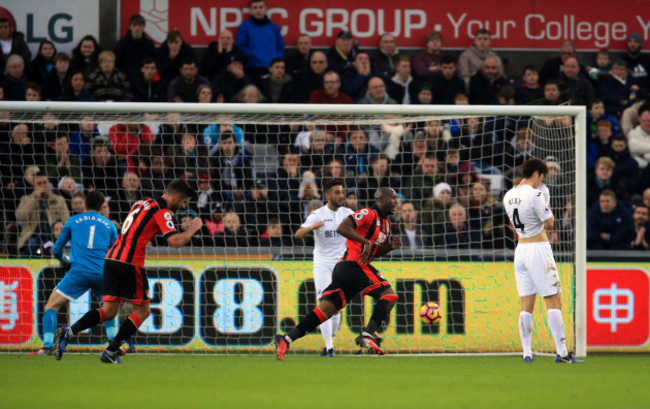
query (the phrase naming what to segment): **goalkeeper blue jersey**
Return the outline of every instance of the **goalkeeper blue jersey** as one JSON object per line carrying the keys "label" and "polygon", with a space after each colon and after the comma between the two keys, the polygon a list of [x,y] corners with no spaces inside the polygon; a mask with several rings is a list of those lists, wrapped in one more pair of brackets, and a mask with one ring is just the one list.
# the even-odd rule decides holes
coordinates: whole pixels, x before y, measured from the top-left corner
{"label": "goalkeeper blue jersey", "polygon": [[71,240],[70,260],[71,264],[71,272],[98,274],[103,274],[104,260],[107,252],[117,238],[117,230],[113,223],[95,211],[90,211],[70,217],[65,224],[62,231],[53,248],[53,254],[58,260],[63,260],[63,249],[66,243]]}

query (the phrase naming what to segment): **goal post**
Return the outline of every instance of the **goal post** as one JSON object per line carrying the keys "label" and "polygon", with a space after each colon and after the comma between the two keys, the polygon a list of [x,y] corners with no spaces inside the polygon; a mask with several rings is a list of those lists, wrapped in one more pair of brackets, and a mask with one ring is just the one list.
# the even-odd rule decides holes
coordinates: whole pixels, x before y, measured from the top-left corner
{"label": "goal post", "polygon": [[[323,202],[321,181],[327,160],[339,160],[345,173],[341,174],[361,205],[371,204],[372,191],[387,181],[394,184],[403,201],[412,203],[419,216],[418,243],[403,243],[403,248],[374,262],[401,296],[383,336],[388,350],[403,353],[514,353],[520,350],[517,322],[518,304],[512,264],[514,239],[499,209],[500,197],[518,176],[515,170],[523,159],[535,156],[552,162],[559,170],[551,191],[557,223],[565,222],[552,243],[563,283],[563,314],[569,328],[567,337],[577,356],[586,356],[586,108],[569,106],[479,106],[113,103],[0,102],[0,131],[6,134],[1,146],[3,225],[16,225],[15,231],[1,231],[0,257],[0,283],[4,298],[0,321],[9,330],[0,333],[0,351],[33,349],[41,344],[43,303],[62,276],[55,259],[14,249],[16,242],[28,223],[11,208],[21,205],[15,186],[25,187],[23,171],[30,165],[56,172],[61,166],[56,146],[58,135],[69,135],[84,122],[97,124],[91,139],[104,138],[117,164],[111,208],[122,197],[124,175],[151,165],[152,151],[138,149],[148,144],[160,150],[166,175],[185,177],[196,186],[207,180],[220,197],[219,209],[210,211],[206,233],[179,251],[155,242],[148,250],[147,268],[152,292],[152,316],[141,328],[136,342],[142,350],[241,353],[270,352],[272,335],[293,325],[316,301],[311,269],[313,242],[293,239],[294,232],[317,201]],[[372,302],[355,300],[346,308],[336,347],[344,352],[354,350],[354,333],[371,314]],[[221,152],[220,137],[230,133],[250,164],[249,174],[237,184],[235,172],[216,170]],[[467,238],[458,233],[450,243],[449,214],[451,204],[437,200],[446,184],[452,191],[452,200],[464,207]],[[542,310],[536,305],[534,350],[550,354],[555,350]],[[440,303],[445,317],[438,327],[419,323],[418,307],[429,300]],[[59,322],[73,321],[97,303],[86,295],[59,314]],[[116,148],[115,125],[136,124],[138,141],[124,142],[126,152]],[[18,124],[25,124],[31,145],[40,144],[15,156],[14,131]],[[76,350],[96,349],[104,342],[101,328],[80,336]],[[225,238],[225,214],[238,213],[245,237]],[[295,151],[300,166],[295,187],[279,170]],[[306,353],[323,347],[318,331],[291,348]],[[346,151],[351,135],[359,130],[366,139],[365,153]],[[62,192],[73,215],[64,177],[49,175],[54,193]],[[252,191],[266,190],[270,204],[265,207],[251,202]],[[425,140],[428,157],[409,156],[416,141]],[[77,188],[87,192],[88,168],[80,161],[81,180],[75,180]],[[311,145],[317,134],[324,137],[327,150],[314,154]],[[436,169],[431,176],[423,168],[430,156]],[[307,155],[319,156],[309,167],[302,159]],[[380,170],[384,159],[390,174],[373,175]],[[273,222],[281,226],[281,236],[273,236]],[[446,155],[452,151],[460,156],[457,165]],[[405,219],[398,216],[395,220],[396,235]],[[151,176],[151,193],[162,182]],[[487,191],[483,194],[472,190],[477,182]],[[118,205],[111,218],[120,223]],[[210,134],[207,128],[216,124],[218,132]],[[18,304],[19,297],[28,297],[30,302]],[[183,133],[193,134],[187,145]],[[183,213],[174,220],[180,227]],[[176,130],[165,139],[167,128]],[[403,241],[413,237],[401,232]]]}

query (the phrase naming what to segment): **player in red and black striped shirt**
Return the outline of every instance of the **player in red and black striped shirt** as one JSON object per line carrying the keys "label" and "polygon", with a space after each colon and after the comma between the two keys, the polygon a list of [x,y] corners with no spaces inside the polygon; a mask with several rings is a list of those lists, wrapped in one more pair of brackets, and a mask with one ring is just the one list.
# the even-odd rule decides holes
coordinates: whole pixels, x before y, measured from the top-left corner
{"label": "player in red and black striped shirt", "polygon": [[347,250],[335,267],[332,274],[332,282],[324,291],[319,305],[304,317],[297,326],[286,334],[276,336],[276,355],[278,360],[282,360],[291,343],[317,328],[322,323],[343,308],[348,300],[358,293],[371,296],[376,300],[375,308],[368,324],[355,341],[358,345],[373,350],[382,356],[385,352],[378,345],[374,335],[384,324],[398,297],[393,289],[381,273],[369,264],[372,260],[400,247],[401,243],[398,237],[391,237],[391,228],[388,217],[396,212],[399,203],[395,192],[392,188],[379,188],[375,194],[377,210],[367,208],[359,210],[342,221],[336,231],[348,239],[346,243]]}
{"label": "player in red and black striped shirt", "polygon": [[191,186],[183,180],[174,180],[167,187],[163,195],[155,199],[145,198],[138,201],[133,205],[127,217],[123,222],[121,232],[107,254],[104,265],[103,280],[103,304],[101,308],[89,311],[70,328],[62,327],[57,331],[58,342],[54,341],[57,359],[60,359],[71,335],[77,334],[86,329],[115,317],[123,300],[129,301],[133,307],[133,313],[124,321],[115,337],[106,350],[102,352],[100,359],[107,363],[122,363],[116,355],[121,343],[133,335],[141,324],[150,314],[149,300],[147,296],[148,282],[144,268],[145,254],[145,247],[154,236],[161,233],[170,245],[176,248],[184,246],[203,225],[199,217],[193,219],[189,229],[182,233],[177,232],[173,222],[173,212],[185,208],[195,193]]}

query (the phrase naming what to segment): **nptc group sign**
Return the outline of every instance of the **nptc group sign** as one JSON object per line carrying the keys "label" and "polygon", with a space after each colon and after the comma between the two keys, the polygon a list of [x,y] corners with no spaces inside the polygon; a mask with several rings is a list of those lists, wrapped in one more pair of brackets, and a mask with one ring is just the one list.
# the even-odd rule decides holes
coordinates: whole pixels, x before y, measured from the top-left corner
{"label": "nptc group sign", "polygon": [[[280,26],[286,45],[294,46],[300,33],[312,36],[315,46],[331,46],[340,30],[349,30],[362,47],[376,47],[379,34],[394,33],[400,48],[423,48],[426,33],[435,30],[443,33],[443,48],[466,48],[471,44],[474,32],[481,27],[492,32],[494,49],[558,49],[563,41],[574,41],[580,50],[596,50],[602,48],[613,50],[624,50],[626,37],[635,32],[647,40],[650,33],[650,4],[645,1],[624,0],[600,3],[596,8],[592,1],[578,0],[569,2],[558,0],[539,1],[529,0],[514,2],[498,7],[495,3],[475,0],[463,2],[408,0],[397,3],[390,0],[377,0],[370,3],[360,0],[327,0],[313,3],[290,0],[267,0],[268,17]],[[249,0],[225,0],[217,2],[194,0],[121,0],[121,33],[127,30],[129,16],[140,13],[147,19],[146,32],[158,43],[163,42],[168,31],[178,29],[188,43],[197,46],[206,46],[216,39],[219,32],[226,29],[234,31],[249,18]]]}

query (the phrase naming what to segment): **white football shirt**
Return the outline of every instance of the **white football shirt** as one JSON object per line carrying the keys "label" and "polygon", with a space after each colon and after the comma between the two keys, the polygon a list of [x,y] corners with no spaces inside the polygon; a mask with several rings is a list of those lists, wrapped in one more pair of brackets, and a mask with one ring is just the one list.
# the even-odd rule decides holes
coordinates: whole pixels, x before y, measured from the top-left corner
{"label": "white football shirt", "polygon": [[553,215],[544,198],[542,192],[529,185],[523,185],[510,189],[504,197],[503,202],[506,211],[511,223],[515,228],[519,238],[530,238],[535,236],[541,232],[544,227],[543,223],[552,217]]}
{"label": "white football shirt", "polygon": [[338,261],[345,251],[346,247],[346,238],[337,233],[337,229],[340,223],[348,216],[354,213],[351,209],[345,207],[341,207],[336,211],[331,210],[326,205],[311,213],[301,227],[310,227],[319,221],[323,221],[324,225],[317,229],[313,230],[315,244],[314,255],[314,267],[322,266],[333,267]]}

